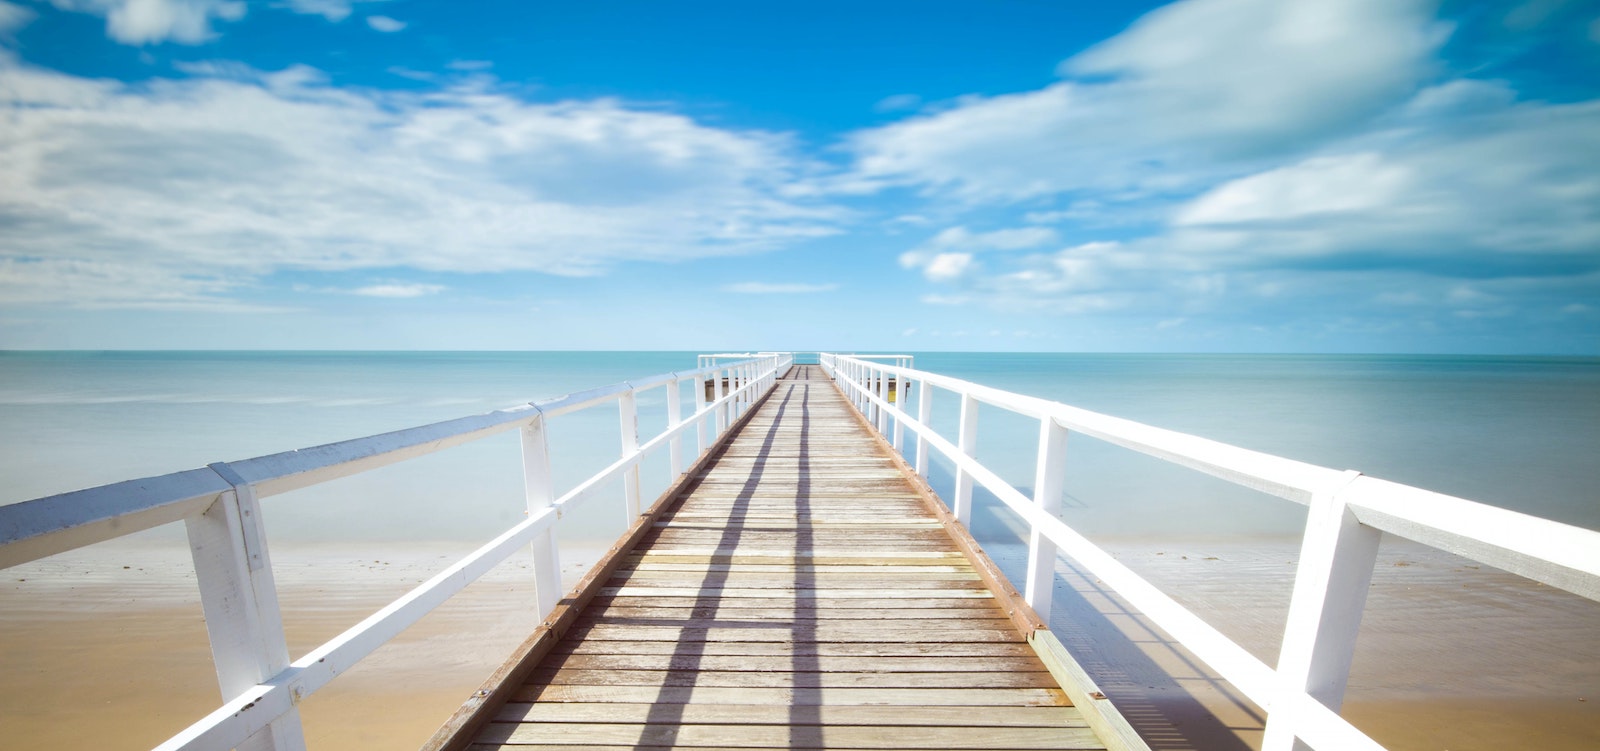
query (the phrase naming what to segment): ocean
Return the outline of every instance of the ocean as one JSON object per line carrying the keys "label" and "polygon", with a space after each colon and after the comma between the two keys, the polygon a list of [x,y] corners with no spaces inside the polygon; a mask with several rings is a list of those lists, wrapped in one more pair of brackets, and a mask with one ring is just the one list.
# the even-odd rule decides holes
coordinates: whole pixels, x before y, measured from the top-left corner
{"label": "ocean", "polygon": [[[1011,354],[914,352],[919,368],[1333,468],[1351,470],[1594,529],[1600,523],[1600,358],[1394,356]],[[0,503],[348,439],[501,408],[625,380],[697,366],[693,352],[0,352]],[[515,432],[366,474],[266,499],[265,514],[273,541],[485,540],[523,517],[520,461]],[[1303,508],[1086,438],[1069,438],[1069,477],[1063,518],[1092,537],[1278,537],[1298,534]],[[560,492],[613,461],[618,450],[616,409],[607,405],[553,421],[552,450]],[[980,408],[978,457],[1026,492],[1032,481],[1037,425],[997,408]],[[599,498],[564,524],[563,538],[608,541],[624,528],[620,501]],[[1002,543],[1018,530],[981,492],[974,531]],[[641,435],[650,436],[665,426],[665,392],[658,388],[640,398]],[[954,436],[956,398],[935,391],[935,425]],[[646,500],[667,486],[664,456],[643,466]],[[944,495],[952,482],[947,466],[936,464],[931,482]],[[181,540],[179,527],[151,534]]]}

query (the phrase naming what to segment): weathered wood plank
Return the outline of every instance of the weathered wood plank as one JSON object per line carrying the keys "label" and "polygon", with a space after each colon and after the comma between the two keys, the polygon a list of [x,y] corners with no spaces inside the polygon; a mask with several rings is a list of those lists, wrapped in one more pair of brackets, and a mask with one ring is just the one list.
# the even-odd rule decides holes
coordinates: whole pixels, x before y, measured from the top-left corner
{"label": "weathered wood plank", "polygon": [[850,656],[788,655],[784,656],[706,655],[695,653],[687,654],[630,655],[626,654],[589,654],[552,657],[545,663],[554,668],[575,670],[742,671],[812,673],[829,672],[923,673],[938,672],[947,673],[1037,670],[1037,662],[1029,655],[1013,657],[960,657],[925,655],[903,656]]}
{"label": "weathered wood plank", "polygon": [[1029,706],[985,707],[980,715],[952,712],[945,708],[915,708],[863,705],[821,706],[798,712],[794,706],[768,705],[568,703],[546,702],[541,703],[507,703],[496,716],[496,722],[544,723],[553,722],[577,723],[581,722],[643,724],[659,724],[670,721],[698,724],[771,725],[805,724],[809,725],[924,726],[970,726],[980,719],[982,724],[1021,727],[1088,727],[1077,708],[1060,706]]}
{"label": "weathered wood plank", "polygon": [[[785,656],[802,655],[833,656],[938,656],[961,657],[1026,657],[1035,653],[1027,644],[1012,642],[974,642],[952,643],[887,642],[704,642],[693,647],[699,654],[710,655]],[[566,640],[552,650],[551,655],[590,654],[619,655],[675,654],[684,648],[675,642],[614,640],[610,641],[590,641]]]}
{"label": "weathered wood plank", "polygon": [[593,670],[541,667],[530,674],[529,683],[612,686],[616,685],[796,688],[1043,688],[1058,687],[1048,671],[999,673],[944,672],[938,673],[789,673],[694,670],[679,671],[661,670]]}
{"label": "weathered wood plank", "polygon": [[484,742],[517,744],[540,743],[598,745],[644,744],[688,748],[715,746],[757,748],[938,749],[1089,749],[1102,747],[1088,728],[984,727],[878,727],[830,726],[826,729],[804,726],[799,727],[706,725],[689,724],[657,725],[602,723],[495,723],[491,723],[480,737]]}
{"label": "weathered wood plank", "polygon": [[832,687],[798,689],[791,687],[721,687],[705,686],[685,687],[566,685],[535,684],[520,687],[514,695],[513,702],[549,702],[703,704],[810,706],[982,707],[995,706],[1071,706],[1067,696],[1059,687],[1015,688],[878,688]]}

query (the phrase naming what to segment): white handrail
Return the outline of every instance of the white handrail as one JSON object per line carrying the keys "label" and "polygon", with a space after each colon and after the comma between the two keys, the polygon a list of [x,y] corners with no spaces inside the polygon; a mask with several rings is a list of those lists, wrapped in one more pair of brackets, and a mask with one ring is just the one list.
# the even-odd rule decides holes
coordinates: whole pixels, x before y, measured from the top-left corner
{"label": "white handrail", "polygon": [[[1047,618],[1049,583],[1034,578],[1052,576],[1049,567],[1036,571],[1032,562],[1052,555],[1043,545],[1063,551],[1199,657],[1268,713],[1265,751],[1288,751],[1297,739],[1319,749],[1383,749],[1337,714],[1353,656],[1354,643],[1381,532],[1395,534],[1600,601],[1600,533],[1447,495],[1300,462],[910,368],[908,364],[883,365],[862,357],[823,353],[819,358],[826,371],[845,389],[854,406],[886,435],[908,429],[919,437],[913,465],[925,477],[930,447],[955,464],[957,488],[952,510],[963,524],[968,522],[970,482],[981,484],[1029,524],[1030,570],[1026,599]],[[974,458],[976,401],[1042,421],[1038,476],[1055,479],[1064,471],[1064,456],[1046,436],[1054,428],[1074,431],[1267,493],[1311,506],[1277,669],[1268,666],[1064,523],[1048,507],[1045,495],[1030,500]],[[959,394],[963,408],[960,445],[954,444],[929,426],[931,386]],[[899,385],[895,403],[885,398],[882,384],[892,377]],[[919,402],[915,417],[905,406],[914,386]]]}
{"label": "white handrail", "polygon": [[[296,705],[530,542],[535,550],[534,572],[540,619],[549,615],[560,598],[560,574],[553,533],[561,518],[612,479],[634,475],[642,461],[667,445],[675,456],[684,433],[695,431],[701,455],[793,365],[791,353],[762,353],[727,363],[719,355],[697,369],[658,375],[492,412],[374,436],[62,494],[0,507],[0,569],[177,521],[186,521],[219,680],[228,702],[157,748],[161,750],[304,749]],[[525,474],[528,479],[529,517],[379,611],[289,664],[258,504],[260,498],[362,472],[518,428],[523,431]],[[551,498],[544,426],[549,418],[613,401],[622,403],[624,442],[620,458],[558,498]],[[630,407],[642,390],[669,388],[668,428],[641,443]],[[686,379],[695,384],[697,409],[685,420],[679,411],[677,391]],[[716,399],[704,399],[704,380],[716,381]],[[630,504],[636,505],[637,486],[629,482]],[[671,469],[674,480],[684,469],[676,458]]]}

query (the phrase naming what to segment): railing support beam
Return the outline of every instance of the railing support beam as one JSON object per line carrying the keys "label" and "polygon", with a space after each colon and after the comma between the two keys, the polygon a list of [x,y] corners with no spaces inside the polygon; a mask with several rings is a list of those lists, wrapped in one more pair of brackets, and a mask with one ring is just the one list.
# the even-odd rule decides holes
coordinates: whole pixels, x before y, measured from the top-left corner
{"label": "railing support beam", "polygon": [[[548,449],[548,434],[545,416],[541,415],[530,424],[521,429],[526,504],[530,517],[551,506],[555,499],[554,485]],[[531,544],[534,563],[537,609],[541,620],[553,612],[563,592],[558,548],[554,526],[537,535]]]}
{"label": "railing support beam", "polygon": [[[621,443],[621,454],[624,459],[638,451],[639,445],[636,391],[630,387],[618,400],[619,408]],[[627,523],[631,524],[641,513],[640,485],[640,473],[638,465],[634,465],[623,471],[623,480]]]}
{"label": "railing support beam", "polygon": [[1356,640],[1382,534],[1380,530],[1361,524],[1341,497],[1341,491],[1360,475],[1354,471],[1346,473],[1339,487],[1314,494],[1312,498],[1277,668],[1280,694],[1285,698],[1268,713],[1262,751],[1286,751],[1310,748],[1296,738],[1292,696],[1303,692],[1336,713],[1341,706],[1353,659]]}
{"label": "railing support beam", "polygon": [[[233,487],[202,513],[185,520],[201,601],[222,698],[225,702],[268,680],[289,666],[288,650],[256,490],[225,464],[214,464],[209,467]],[[305,745],[299,712],[293,707],[237,747],[243,751],[304,751]]]}
{"label": "railing support beam", "polygon": [[[976,455],[978,406],[977,401],[968,393],[962,393],[960,404],[960,419],[958,437],[958,449],[969,458]],[[953,513],[961,524],[970,527],[972,511],[973,478],[967,470],[958,467],[957,472]]]}
{"label": "railing support beam", "polygon": [[[1068,431],[1046,415],[1041,422],[1033,501],[1042,510],[1053,517],[1059,513],[1064,487],[1067,437]],[[1028,568],[1024,596],[1026,602],[1048,625],[1051,610],[1057,549],[1038,526],[1033,525],[1030,532]]]}

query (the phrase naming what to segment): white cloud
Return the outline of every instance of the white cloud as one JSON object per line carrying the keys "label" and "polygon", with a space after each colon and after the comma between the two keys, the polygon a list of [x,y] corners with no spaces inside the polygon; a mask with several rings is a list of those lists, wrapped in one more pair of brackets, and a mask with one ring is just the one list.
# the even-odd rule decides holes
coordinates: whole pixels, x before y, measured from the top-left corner
{"label": "white cloud", "polygon": [[962,226],[957,226],[942,231],[923,246],[929,250],[1018,250],[1052,243],[1058,240],[1058,235],[1053,229],[1042,227],[1017,228],[975,233]]}
{"label": "white cloud", "polygon": [[1061,71],[1077,78],[1026,93],[961,99],[948,109],[855,134],[849,141],[857,156],[857,179],[844,187],[907,184],[972,200],[1009,200],[1091,189],[1132,197],[1182,191],[1251,166],[1263,157],[1303,149],[1307,143],[1347,133],[1407,96],[1432,72],[1432,54],[1444,40],[1444,28],[1427,17],[1428,3],[1411,0],[1187,0],[1151,12],[1124,33],[1062,63]]}
{"label": "white cloud", "polygon": [[366,21],[369,27],[377,31],[385,33],[392,33],[400,31],[406,28],[408,24],[386,16],[375,15],[367,17]]}
{"label": "white cloud", "polygon": [[767,295],[772,294],[806,294],[826,292],[837,290],[840,285],[833,283],[812,284],[804,283],[778,283],[756,282],[742,282],[722,286],[723,291],[739,294]]}
{"label": "white cloud", "polygon": [[[975,270],[974,257],[969,253],[950,252],[933,254],[925,262],[920,264],[924,274],[930,281],[941,282],[947,282],[956,280]],[[904,256],[901,263],[905,262]]]}
{"label": "white cloud", "polygon": [[245,16],[247,8],[243,0],[50,0],[57,9],[98,15],[107,18],[107,34],[111,39],[125,44],[142,45],[171,41],[187,44],[199,44],[216,36],[211,27],[212,20],[237,21]]}
{"label": "white cloud", "polygon": [[0,255],[15,264],[53,263],[27,299],[79,304],[122,304],[161,298],[164,283],[153,275],[129,277],[126,291],[112,293],[114,285],[74,286],[70,274],[106,264],[174,270],[222,281],[210,286],[180,285],[192,299],[215,299],[236,285],[275,271],[397,268],[469,272],[521,270],[570,275],[597,274],[622,261],[662,261],[757,252],[833,232],[834,211],[784,198],[779,189],[806,168],[783,135],[711,128],[674,113],[636,110],[612,100],[526,103],[480,83],[419,94],[334,89],[313,69],[295,68],[274,73],[218,68],[229,76],[128,85],[0,64]]}
{"label": "white cloud", "polygon": [[10,39],[12,34],[17,30],[31,22],[37,16],[33,11],[18,5],[0,0],[0,39]]}
{"label": "white cloud", "polygon": [[388,2],[386,0],[288,0],[274,3],[274,7],[286,8],[295,13],[306,15],[320,15],[330,22],[339,22],[352,15],[354,3]]}
{"label": "white cloud", "polygon": [[349,291],[353,295],[383,298],[416,298],[440,293],[448,288],[441,285],[418,283],[387,282],[358,288]]}

